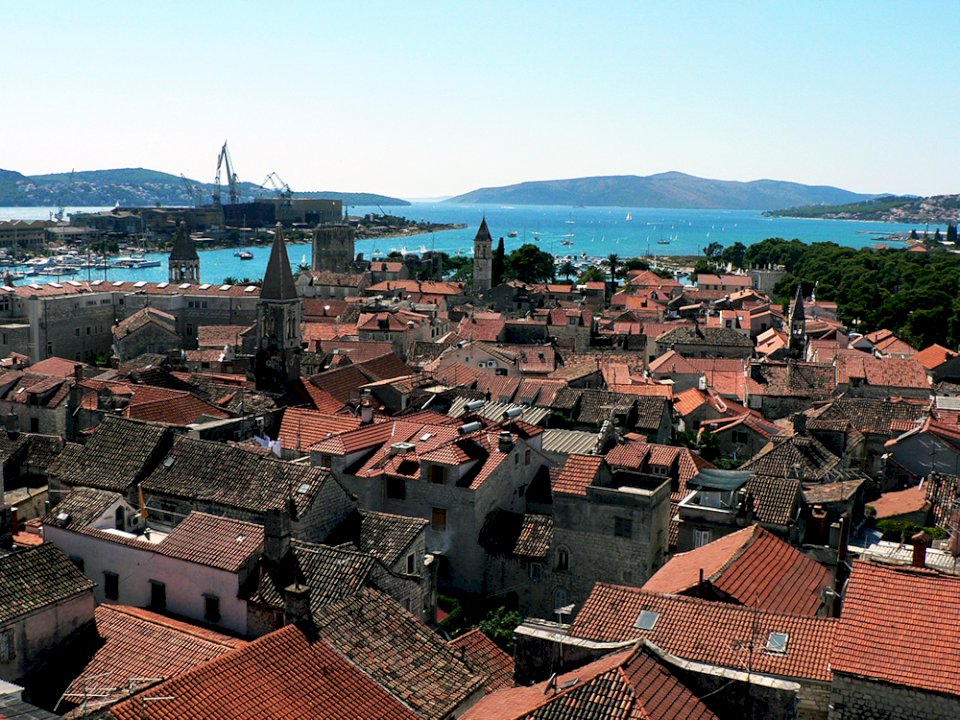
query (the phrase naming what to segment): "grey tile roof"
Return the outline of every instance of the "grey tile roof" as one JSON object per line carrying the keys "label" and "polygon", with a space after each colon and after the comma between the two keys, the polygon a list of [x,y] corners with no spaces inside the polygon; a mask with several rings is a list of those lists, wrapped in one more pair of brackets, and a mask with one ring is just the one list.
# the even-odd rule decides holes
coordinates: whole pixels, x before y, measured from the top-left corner
{"label": "grey tile roof", "polygon": [[[102,515],[111,504],[122,497],[119,493],[82,487],[77,487],[72,490],[55,506],[43,517],[42,522],[46,525],[53,525],[66,529],[79,529],[85,527]],[[69,516],[64,520],[58,519],[64,516]]]}
{"label": "grey tile roof", "polygon": [[478,542],[490,554],[542,560],[546,557],[553,540],[553,518],[545,515],[516,513],[503,510],[495,510],[488,515],[480,532]]}
{"label": "grey tile roof", "polygon": [[142,483],[145,493],[191,500],[207,504],[261,513],[273,508],[285,508],[291,496],[299,512],[307,509],[325,482],[336,482],[325,469],[284,462],[226,444],[177,436],[169,450],[159,459]]}
{"label": "grey tile roof", "polygon": [[58,547],[48,543],[0,557],[0,625],[20,616],[63,602],[85,592],[92,592],[95,583],[84,576]]}
{"label": "grey tile roof", "polygon": [[134,421],[107,415],[72,462],[62,465],[59,471],[63,482],[69,485],[89,487],[125,493],[147,473],[162,456],[171,441],[171,435],[165,427],[148,423]]}
{"label": "grey tile roof", "polygon": [[324,540],[327,545],[350,544],[362,552],[369,553],[378,558],[388,566],[392,566],[401,556],[420,534],[424,532],[429,522],[424,519],[371,511],[356,510]]}
{"label": "grey tile roof", "polygon": [[665,332],[656,338],[657,343],[666,345],[675,344],[711,345],[716,346],[752,348],[754,343],[743,334],[730,328],[719,327],[701,327],[681,326]]}

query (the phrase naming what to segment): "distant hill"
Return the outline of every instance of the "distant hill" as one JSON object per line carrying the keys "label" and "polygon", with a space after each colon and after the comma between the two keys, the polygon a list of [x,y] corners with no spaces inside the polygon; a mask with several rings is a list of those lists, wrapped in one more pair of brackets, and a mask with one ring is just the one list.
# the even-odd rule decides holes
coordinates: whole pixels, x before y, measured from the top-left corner
{"label": "distant hill", "polygon": [[862,202],[837,205],[811,205],[772,211],[764,214],[781,217],[860,220],[892,222],[910,224],[932,224],[956,223],[960,217],[960,194],[925,197],[905,196],[884,196]]}
{"label": "distant hill", "polygon": [[[117,203],[126,206],[152,206],[158,204],[168,206],[189,206],[195,203],[194,194],[186,185],[199,188],[202,202],[211,203],[214,184],[182,179],[177,175],[141,168],[88,171],[41,175],[29,177],[14,171],[0,169],[0,206],[56,206],[62,204],[69,206],[111,206]],[[406,200],[368,193],[343,193],[332,191],[294,192],[293,198],[341,198],[346,205],[410,205]],[[273,191],[248,182],[240,182],[239,188],[242,201],[275,196]],[[227,189],[224,185],[221,191],[224,203],[227,199]]]}
{"label": "distant hill", "polygon": [[745,182],[705,179],[678,172],[668,172],[649,176],[607,176],[545,181],[534,181],[501,187],[479,189],[447,200],[452,203],[491,203],[608,206],[664,208],[696,208],[770,210],[792,206],[826,203],[834,204],[855,202],[875,197],[828,186],[813,186],[774,180],[760,180]]}

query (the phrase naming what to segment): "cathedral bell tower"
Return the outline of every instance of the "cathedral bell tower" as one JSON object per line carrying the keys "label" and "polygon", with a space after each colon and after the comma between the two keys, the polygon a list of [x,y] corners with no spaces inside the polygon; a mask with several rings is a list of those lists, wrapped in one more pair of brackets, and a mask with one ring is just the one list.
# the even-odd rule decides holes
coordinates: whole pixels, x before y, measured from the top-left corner
{"label": "cathedral bell tower", "polygon": [[802,293],[802,285],[798,284],[795,298],[791,307],[789,316],[790,330],[789,346],[790,354],[797,359],[802,360],[806,360],[806,349],[807,339],[805,325],[805,314]]}
{"label": "cathedral bell tower", "polygon": [[475,293],[482,293],[491,289],[492,283],[492,237],[490,233],[484,216],[474,239],[473,286]]}
{"label": "cathedral bell tower", "polygon": [[200,260],[186,223],[182,220],[178,226],[175,237],[172,250],[168,259],[168,276],[170,284],[181,284],[185,283],[200,284]]}
{"label": "cathedral bell tower", "polygon": [[257,351],[254,363],[254,373],[257,390],[280,391],[300,374],[302,302],[297,292],[283,236],[282,224],[277,223],[272,246],[257,306]]}

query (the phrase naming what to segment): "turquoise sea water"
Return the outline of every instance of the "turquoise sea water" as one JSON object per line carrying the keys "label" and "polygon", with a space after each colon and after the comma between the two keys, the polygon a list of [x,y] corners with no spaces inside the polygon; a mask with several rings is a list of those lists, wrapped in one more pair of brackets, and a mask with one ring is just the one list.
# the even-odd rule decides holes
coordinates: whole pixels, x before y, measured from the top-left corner
{"label": "turquoise sea water", "polygon": [[[712,241],[727,246],[738,241],[748,245],[770,237],[797,238],[809,243],[828,241],[851,247],[869,247],[890,233],[907,233],[915,226],[886,223],[766,218],[758,211],[545,206],[471,205],[419,202],[407,207],[383,208],[388,212],[413,219],[441,223],[465,223],[467,228],[400,238],[358,241],[355,249],[369,259],[378,250],[382,256],[394,249],[418,252],[423,249],[470,255],[475,230],[485,214],[493,238],[504,237],[507,252],[525,242],[536,242],[543,250],[559,255],[604,257],[613,252],[623,258],[645,255],[697,255]],[[204,282],[218,283],[228,276],[257,279],[263,276],[269,251],[267,247],[253,247],[254,260],[242,261],[234,255],[236,248],[201,251],[201,277]],[[159,281],[167,280],[166,255],[154,254],[146,257],[163,261],[161,267],[138,270],[108,269],[107,279]],[[48,219],[51,208],[0,208],[0,219]],[[311,249],[308,244],[288,246],[292,266],[310,262]],[[356,206],[349,209],[351,215],[381,212],[377,207]],[[36,277],[32,281],[43,282],[57,279]],[[75,279],[87,279],[86,271],[82,271]],[[94,277],[104,277],[101,270]]]}

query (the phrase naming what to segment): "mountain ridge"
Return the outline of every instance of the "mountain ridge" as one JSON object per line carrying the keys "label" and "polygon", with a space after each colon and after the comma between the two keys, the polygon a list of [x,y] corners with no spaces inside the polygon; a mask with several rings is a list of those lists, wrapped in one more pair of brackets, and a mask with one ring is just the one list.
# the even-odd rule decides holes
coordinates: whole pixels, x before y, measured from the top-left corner
{"label": "mountain ridge", "polygon": [[773,210],[804,205],[850,203],[874,198],[879,195],[858,193],[828,185],[809,185],[787,181],[764,179],[745,181],[718,180],[698,177],[677,171],[671,171],[647,176],[626,175],[594,176],[554,180],[528,181],[505,186],[482,188],[452,197],[444,202],[473,204],[500,202],[516,204],[573,205],[667,208],[735,209],[742,210]]}
{"label": "mountain ridge", "polygon": [[[26,207],[67,205],[72,206],[104,206],[118,204],[129,206],[175,205],[192,206],[195,200],[194,193],[187,189],[187,185],[201,189],[201,201],[208,203],[212,201],[213,183],[204,183],[189,179],[185,181],[179,175],[143,168],[117,168],[113,169],[56,173],[27,176],[16,171],[0,169],[0,206]],[[342,199],[345,205],[409,205],[408,201],[379,194],[326,191],[293,192],[293,198]],[[275,197],[274,191],[249,182],[239,182],[241,200]],[[222,185],[221,192],[225,198],[228,190]]]}

